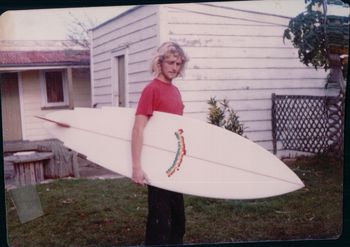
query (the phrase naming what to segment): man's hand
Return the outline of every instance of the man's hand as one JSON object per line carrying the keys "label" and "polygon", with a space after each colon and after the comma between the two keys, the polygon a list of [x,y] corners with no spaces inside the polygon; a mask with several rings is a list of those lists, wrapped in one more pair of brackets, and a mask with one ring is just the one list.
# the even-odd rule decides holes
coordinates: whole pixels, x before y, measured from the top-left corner
{"label": "man's hand", "polygon": [[142,169],[133,169],[132,178],[133,182],[137,184],[145,186],[143,185],[148,184],[149,184],[149,178],[148,180],[147,176]]}

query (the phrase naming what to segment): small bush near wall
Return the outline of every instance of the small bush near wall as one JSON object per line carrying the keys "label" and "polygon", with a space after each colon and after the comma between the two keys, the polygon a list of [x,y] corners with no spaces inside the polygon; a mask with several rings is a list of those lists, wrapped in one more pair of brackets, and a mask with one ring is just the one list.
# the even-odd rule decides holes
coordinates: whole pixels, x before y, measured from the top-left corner
{"label": "small bush near wall", "polygon": [[242,136],[245,128],[244,125],[239,122],[239,118],[236,113],[229,105],[229,101],[225,99],[221,101],[216,100],[215,97],[214,98],[210,98],[207,102],[209,104],[208,123],[210,123],[226,129]]}

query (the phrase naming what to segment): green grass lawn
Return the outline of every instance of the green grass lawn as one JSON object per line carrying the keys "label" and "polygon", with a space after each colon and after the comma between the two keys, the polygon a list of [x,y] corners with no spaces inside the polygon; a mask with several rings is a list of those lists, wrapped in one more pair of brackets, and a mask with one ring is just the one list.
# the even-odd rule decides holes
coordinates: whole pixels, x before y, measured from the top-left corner
{"label": "green grass lawn", "polygon": [[[312,158],[300,158],[294,162],[290,166],[304,182],[306,187],[299,191],[272,198],[246,201],[218,200],[189,196],[185,196],[185,202],[187,222],[185,239],[185,243],[240,242],[244,241],[338,238],[342,230],[343,169],[342,162],[325,157],[316,157]],[[147,188],[136,186],[127,179],[101,180],[77,179],[79,180],[60,180],[52,183],[39,185],[37,189],[45,215],[24,224],[20,223],[15,209],[8,195],[7,199],[9,242],[11,246],[66,246],[98,246],[139,245],[143,243],[147,211]]]}

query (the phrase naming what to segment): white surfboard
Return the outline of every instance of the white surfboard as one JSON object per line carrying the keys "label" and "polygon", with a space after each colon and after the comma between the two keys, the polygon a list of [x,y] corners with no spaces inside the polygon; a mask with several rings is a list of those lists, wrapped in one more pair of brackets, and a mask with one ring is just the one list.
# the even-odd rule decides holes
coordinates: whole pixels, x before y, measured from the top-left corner
{"label": "white surfboard", "polygon": [[[156,111],[147,124],[144,134],[144,144],[142,154],[142,165],[151,185],[165,189],[182,193],[212,198],[233,199],[254,199],[275,196],[294,191],[304,187],[303,183],[292,170],[272,154],[258,145],[247,139],[222,128],[191,118]],[[130,178],[132,173],[131,150],[131,136],[136,110],[128,108],[106,107],[101,109],[79,108],[54,112],[45,116],[46,120],[45,125],[49,132],[55,137],[63,141],[66,146],[87,156],[88,159],[110,170]]]}

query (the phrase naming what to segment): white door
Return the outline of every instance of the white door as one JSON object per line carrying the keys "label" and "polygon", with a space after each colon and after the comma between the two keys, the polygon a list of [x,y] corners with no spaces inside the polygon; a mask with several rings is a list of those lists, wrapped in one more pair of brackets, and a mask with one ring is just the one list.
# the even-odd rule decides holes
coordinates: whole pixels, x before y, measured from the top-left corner
{"label": "white door", "polygon": [[3,140],[6,141],[22,140],[22,130],[21,117],[19,93],[18,80],[18,73],[4,73],[0,75],[1,90],[2,122]]}
{"label": "white door", "polygon": [[119,51],[117,54],[113,54],[112,73],[113,73],[112,78],[113,82],[113,105],[121,107],[123,107],[127,106],[127,98],[126,77],[126,57],[124,52],[120,53]]}

